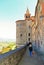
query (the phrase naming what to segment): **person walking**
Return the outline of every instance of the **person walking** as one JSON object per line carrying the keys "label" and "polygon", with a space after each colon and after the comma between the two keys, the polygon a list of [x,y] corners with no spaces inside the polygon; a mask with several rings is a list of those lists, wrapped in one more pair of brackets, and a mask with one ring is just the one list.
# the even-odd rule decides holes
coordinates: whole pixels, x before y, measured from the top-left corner
{"label": "person walking", "polygon": [[31,57],[32,55],[32,50],[33,52],[32,43],[30,41],[29,46],[29,51]]}

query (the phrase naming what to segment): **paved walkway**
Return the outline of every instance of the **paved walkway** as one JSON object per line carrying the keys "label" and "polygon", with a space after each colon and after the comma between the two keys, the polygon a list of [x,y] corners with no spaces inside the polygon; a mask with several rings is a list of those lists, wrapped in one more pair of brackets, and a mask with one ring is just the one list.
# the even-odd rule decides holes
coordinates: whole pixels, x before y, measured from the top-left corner
{"label": "paved walkway", "polygon": [[20,65],[44,65],[42,62],[42,61],[39,56],[38,57],[36,53],[35,55],[31,57],[29,56],[29,52],[28,47],[26,51],[26,52],[23,57],[19,64]]}

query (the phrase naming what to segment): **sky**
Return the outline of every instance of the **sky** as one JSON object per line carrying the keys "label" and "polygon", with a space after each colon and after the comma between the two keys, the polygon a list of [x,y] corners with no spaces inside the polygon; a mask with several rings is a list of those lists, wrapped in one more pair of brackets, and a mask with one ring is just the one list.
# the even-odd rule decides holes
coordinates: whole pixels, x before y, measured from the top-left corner
{"label": "sky", "polygon": [[24,15],[26,11],[27,7],[28,8],[32,16],[35,15],[35,9],[37,2],[37,0],[0,0],[0,40],[10,40],[8,39],[16,41],[16,21],[19,20],[23,20],[24,19]]}

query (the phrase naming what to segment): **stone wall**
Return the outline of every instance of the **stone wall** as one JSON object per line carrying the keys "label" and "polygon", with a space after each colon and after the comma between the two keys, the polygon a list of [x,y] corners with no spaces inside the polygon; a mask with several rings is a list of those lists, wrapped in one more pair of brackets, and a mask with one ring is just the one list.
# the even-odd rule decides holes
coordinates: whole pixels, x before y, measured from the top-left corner
{"label": "stone wall", "polygon": [[26,23],[25,22],[27,21],[23,20],[18,20],[20,21],[16,21],[16,44],[19,45],[24,45],[26,41]]}
{"label": "stone wall", "polygon": [[35,33],[36,31],[35,36],[36,46],[38,50],[41,50],[39,51],[44,52],[44,10],[43,12],[44,8],[43,9],[44,1],[43,3],[44,0],[38,0],[38,2],[36,8],[36,14],[35,12],[36,16],[35,15],[36,19],[36,24]]}
{"label": "stone wall", "polygon": [[0,57],[0,65],[18,65],[18,64],[25,52],[26,48],[26,46],[21,46],[23,47],[18,48],[15,50],[8,52],[4,54],[1,54]]}

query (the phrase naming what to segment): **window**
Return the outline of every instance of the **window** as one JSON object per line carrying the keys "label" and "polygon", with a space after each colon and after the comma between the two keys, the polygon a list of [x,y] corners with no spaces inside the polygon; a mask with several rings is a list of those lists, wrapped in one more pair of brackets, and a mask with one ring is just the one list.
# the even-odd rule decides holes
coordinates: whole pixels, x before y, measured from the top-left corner
{"label": "window", "polygon": [[44,18],[44,16],[40,16],[40,18]]}
{"label": "window", "polygon": [[22,34],[20,34],[20,37],[22,37]]}
{"label": "window", "polygon": [[42,17],[40,15],[40,21],[42,21]]}
{"label": "window", "polygon": [[30,38],[27,39],[30,41]]}
{"label": "window", "polygon": [[26,18],[28,18],[27,15]]}
{"label": "window", "polygon": [[38,6],[38,11],[40,11],[40,6]]}
{"label": "window", "polygon": [[27,35],[30,36],[30,33]]}
{"label": "window", "polygon": [[29,27],[30,29],[30,26]]}
{"label": "window", "polygon": [[28,16],[29,18],[31,17],[29,16]]}
{"label": "window", "polygon": [[30,18],[30,16],[26,16],[26,18]]}
{"label": "window", "polygon": [[40,21],[42,21],[44,17],[44,16],[40,16]]}
{"label": "window", "polygon": [[41,12],[42,10],[42,8],[39,3],[38,8],[38,12]]}

